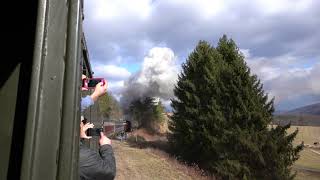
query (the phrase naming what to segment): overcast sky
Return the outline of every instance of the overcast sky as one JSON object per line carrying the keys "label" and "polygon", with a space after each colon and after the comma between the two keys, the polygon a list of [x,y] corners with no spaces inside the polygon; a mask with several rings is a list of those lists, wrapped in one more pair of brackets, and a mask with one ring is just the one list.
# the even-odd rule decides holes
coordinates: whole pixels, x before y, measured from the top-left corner
{"label": "overcast sky", "polygon": [[[219,38],[224,34],[233,39],[246,57],[246,61],[254,73],[258,75],[264,85],[264,89],[271,97],[275,97],[276,110],[286,110],[320,101],[320,10],[320,1],[316,0],[257,0],[253,1],[245,0],[133,0],[85,0],[85,11],[84,28],[93,70],[96,77],[103,77],[109,80],[110,91],[118,97],[125,91],[128,79],[139,79],[147,67],[146,63],[152,61],[152,57],[157,57],[157,63],[160,57],[169,57],[162,53],[168,52],[174,56],[169,64],[176,64],[178,74],[181,63],[185,61],[190,52],[194,49],[199,40],[206,40],[215,46]],[[163,70],[160,74],[166,74]]]}

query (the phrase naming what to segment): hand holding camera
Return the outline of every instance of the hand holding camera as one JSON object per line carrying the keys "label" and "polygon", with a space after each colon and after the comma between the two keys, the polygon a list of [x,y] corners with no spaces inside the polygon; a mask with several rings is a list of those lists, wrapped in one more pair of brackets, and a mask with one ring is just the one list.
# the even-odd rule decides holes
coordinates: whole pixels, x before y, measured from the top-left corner
{"label": "hand holding camera", "polygon": [[106,136],[105,135],[103,132],[100,132],[100,138],[99,142],[100,146],[107,144],[111,145],[111,140]]}
{"label": "hand holding camera", "polygon": [[108,82],[103,78],[88,78],[84,75],[82,75],[82,90],[84,90],[95,89],[97,86],[97,84],[102,83],[102,87],[103,86]]}
{"label": "hand holding camera", "polygon": [[100,133],[103,132],[103,128],[89,128],[86,133],[88,136],[100,136]]}
{"label": "hand holding camera", "polygon": [[93,123],[88,123],[85,121],[83,122],[81,122],[80,127],[80,138],[89,139],[93,137],[89,135],[85,132],[89,129],[92,129],[94,127]]}
{"label": "hand holding camera", "polygon": [[89,139],[93,137],[91,136],[100,136],[99,144],[102,146],[103,145],[107,144],[111,145],[111,141],[103,132],[103,128],[92,128],[94,127],[93,123],[88,123],[87,124],[86,119],[82,121],[80,125],[80,138]]}
{"label": "hand holding camera", "polygon": [[105,94],[106,94],[107,90],[107,82],[105,81],[103,82],[99,82],[95,87],[94,93],[91,95],[91,97],[93,100],[94,101],[95,101],[101,96]]}
{"label": "hand holding camera", "polygon": [[106,94],[107,90],[107,81],[103,78],[87,78],[84,74],[82,77],[82,90],[85,90],[94,89],[94,91],[92,95],[91,96],[92,100],[95,101],[101,96],[105,94]]}

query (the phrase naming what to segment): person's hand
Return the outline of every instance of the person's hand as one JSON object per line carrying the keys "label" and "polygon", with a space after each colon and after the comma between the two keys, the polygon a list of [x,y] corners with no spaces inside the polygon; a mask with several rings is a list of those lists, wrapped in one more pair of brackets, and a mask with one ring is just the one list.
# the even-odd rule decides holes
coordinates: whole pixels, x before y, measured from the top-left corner
{"label": "person's hand", "polygon": [[111,140],[107,137],[105,136],[103,132],[100,132],[100,138],[99,142],[100,146],[107,144],[111,145]]}
{"label": "person's hand", "polygon": [[87,136],[86,133],[86,132],[89,128],[93,128],[94,127],[93,123],[88,123],[84,124],[82,121],[80,124],[80,138],[88,139],[92,138],[91,136]]}
{"label": "person's hand", "polygon": [[82,74],[82,78],[81,76],[82,80],[82,85],[81,90],[84,91],[89,89],[87,87],[83,87],[84,85],[84,79],[88,78],[85,76],[87,75]]}
{"label": "person's hand", "polygon": [[91,96],[91,97],[93,101],[97,101],[98,98],[103,95],[106,94],[107,90],[107,82],[106,80],[104,85],[102,85],[102,82],[100,82],[97,84],[93,93]]}

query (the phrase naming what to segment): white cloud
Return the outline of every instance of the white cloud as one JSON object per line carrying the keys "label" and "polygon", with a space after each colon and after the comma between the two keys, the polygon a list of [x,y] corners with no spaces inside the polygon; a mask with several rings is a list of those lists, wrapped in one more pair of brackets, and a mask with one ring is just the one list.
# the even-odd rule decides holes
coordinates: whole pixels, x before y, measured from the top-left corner
{"label": "white cloud", "polygon": [[125,82],[125,88],[121,101],[124,106],[128,105],[131,101],[138,98],[149,97],[160,97],[163,101],[168,100],[173,97],[173,89],[178,77],[178,70],[176,62],[176,58],[173,52],[170,48],[160,47],[155,47],[150,49],[148,53],[145,57],[142,65],[142,69],[138,72],[130,77],[128,81]]}
{"label": "white cloud", "polygon": [[98,64],[100,65],[95,65],[94,69],[93,67],[94,75],[96,77],[102,77],[107,79],[116,80],[122,79],[123,80],[128,78],[131,74],[127,69],[113,65],[106,65]]}
{"label": "white cloud", "polygon": [[111,89],[117,88],[121,88],[124,87],[124,81],[123,80],[121,81],[113,81],[109,82],[108,87]]}
{"label": "white cloud", "polygon": [[225,0],[196,0],[198,1],[190,0],[174,0],[170,1],[164,1],[158,4],[166,4],[170,6],[186,8],[190,8],[190,10],[194,10],[202,17],[206,19],[211,18],[216,15],[217,15],[225,10],[225,9],[228,4]]}
{"label": "white cloud", "polygon": [[294,0],[296,1],[288,0],[258,0],[260,1],[255,1],[260,9],[263,10],[262,12],[267,15],[270,15],[278,13],[284,13],[289,12],[289,13],[293,11],[299,12],[304,11],[311,5],[312,5],[312,0]]}
{"label": "white cloud", "polygon": [[316,93],[316,94],[320,94],[320,63],[317,63],[310,71],[310,78],[309,80],[312,91]]}
{"label": "white cloud", "polygon": [[280,76],[281,75],[281,71],[280,68],[268,67],[262,67],[260,70],[261,75],[261,79],[263,79],[265,81],[271,80],[276,78]]}
{"label": "white cloud", "polygon": [[135,0],[134,2],[130,0],[116,0],[118,1],[110,0],[94,0],[94,2],[88,3],[91,8],[95,9],[95,11],[93,11],[93,20],[102,21],[114,21],[120,18],[121,19],[124,15],[131,16],[138,18],[144,19],[148,17],[151,11],[151,1],[149,0]]}
{"label": "white cloud", "polygon": [[[115,81],[122,81],[130,77],[130,72],[118,66],[133,63],[140,64],[147,55],[144,53],[153,47],[160,46],[169,47],[177,56],[186,58],[199,40],[207,40],[214,45],[224,33],[234,39],[238,46],[249,51],[244,53],[248,58],[248,64],[252,69],[263,81],[266,89],[270,94],[278,96],[278,102],[292,97],[309,93],[317,94],[319,90],[319,74],[315,69],[319,70],[319,66],[314,66],[314,63],[305,67],[303,63],[309,63],[312,59],[319,58],[320,36],[318,29],[320,25],[320,16],[319,11],[320,1],[314,0],[259,0],[255,1],[243,0],[239,1],[229,0],[201,0],[197,1],[191,0],[138,0],[134,1],[124,0],[87,0],[84,7],[85,13],[84,28],[91,57],[95,62],[93,66],[95,76],[100,75]],[[159,79],[167,79],[170,74],[163,74]],[[159,64],[155,70],[161,70],[161,64]],[[140,80],[149,78],[140,76]]]}
{"label": "white cloud", "polygon": [[108,81],[108,91],[112,93],[115,96],[119,97],[123,91],[124,89],[124,80],[120,80],[122,81]]}
{"label": "white cloud", "polygon": [[269,95],[270,98],[275,97],[275,104],[277,105],[286,102],[293,101],[304,96],[309,96],[311,95],[320,96],[320,65],[319,63],[311,67],[303,67],[299,66],[299,58],[286,55],[281,56],[272,58],[258,57],[252,57],[249,50],[247,49],[242,51],[246,58],[246,61],[251,69],[252,73],[257,74],[264,84],[264,88]]}
{"label": "white cloud", "polygon": [[149,83],[149,81],[160,81],[164,83],[168,82],[172,84],[174,83],[175,78],[171,78],[174,76],[177,76],[177,69],[174,63],[175,58],[172,50],[168,48],[164,48],[156,47],[150,50],[148,54],[144,59],[140,76],[138,76],[137,82],[141,83],[142,84]]}
{"label": "white cloud", "polygon": [[318,54],[316,46],[320,43],[320,32],[317,30],[320,24],[320,19],[318,11],[315,7],[320,5],[318,1],[314,0],[276,0],[268,1],[262,0],[254,1],[244,0],[240,1],[228,0],[169,0],[165,1],[139,0],[134,1],[126,0],[117,1],[109,0],[92,0],[90,1],[85,1],[85,14],[84,27],[92,57],[97,60],[108,59],[109,63],[115,59],[120,55],[125,62],[128,59],[138,61],[142,59],[146,50],[151,48],[160,44],[164,44],[174,50],[177,55],[185,56],[189,49],[193,49],[196,42],[200,40],[216,41],[224,33],[232,37],[239,44],[245,48],[251,48],[253,55],[268,57],[276,55],[277,56],[290,52],[301,54],[307,51],[313,54]]}

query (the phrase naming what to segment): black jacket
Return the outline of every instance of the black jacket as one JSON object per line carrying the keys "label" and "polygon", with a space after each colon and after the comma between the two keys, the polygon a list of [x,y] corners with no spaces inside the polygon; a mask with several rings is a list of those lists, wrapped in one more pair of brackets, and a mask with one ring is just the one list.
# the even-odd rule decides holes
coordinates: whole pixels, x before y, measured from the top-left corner
{"label": "black jacket", "polygon": [[114,179],[116,172],[116,165],[112,147],[111,145],[106,145],[100,146],[99,153],[85,146],[84,144],[80,143],[80,153],[79,151],[80,156],[79,163],[80,179],[83,180],[105,180]]}

